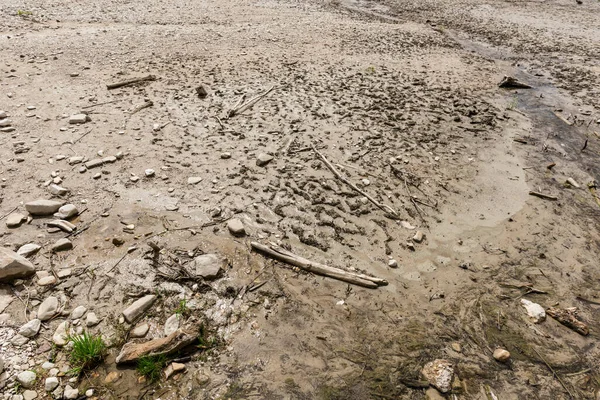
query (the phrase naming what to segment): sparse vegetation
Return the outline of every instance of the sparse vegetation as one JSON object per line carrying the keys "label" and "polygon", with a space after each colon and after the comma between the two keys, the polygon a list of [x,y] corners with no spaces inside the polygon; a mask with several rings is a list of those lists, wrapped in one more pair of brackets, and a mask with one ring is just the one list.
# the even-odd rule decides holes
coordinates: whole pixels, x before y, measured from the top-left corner
{"label": "sparse vegetation", "polygon": [[73,347],[70,353],[70,363],[72,367],[72,372],[77,375],[84,370],[90,369],[96,366],[104,359],[106,352],[106,345],[100,335],[94,335],[84,332],[83,334],[74,336],[69,336],[69,340],[73,343]]}
{"label": "sparse vegetation", "polygon": [[30,11],[22,10],[19,9],[17,12],[17,15],[21,17],[28,17],[34,14]]}
{"label": "sparse vegetation", "polygon": [[151,382],[157,382],[160,378],[162,370],[166,366],[167,360],[166,356],[163,355],[159,356],[149,356],[143,357],[138,360],[136,368],[139,374],[145,377]]}
{"label": "sparse vegetation", "polygon": [[174,311],[174,313],[182,317],[188,317],[191,311],[189,307],[187,305],[187,301],[184,297],[184,299],[180,300],[178,306]]}

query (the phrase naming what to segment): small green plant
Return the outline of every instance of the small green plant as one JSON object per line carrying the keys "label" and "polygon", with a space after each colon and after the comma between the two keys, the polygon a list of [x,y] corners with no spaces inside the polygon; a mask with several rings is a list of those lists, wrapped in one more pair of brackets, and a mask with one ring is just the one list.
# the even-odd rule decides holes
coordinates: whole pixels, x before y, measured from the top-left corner
{"label": "small green plant", "polygon": [[374,74],[375,72],[376,71],[374,66],[369,66],[368,68],[367,66],[366,72],[369,74]]}
{"label": "small green plant", "polygon": [[186,317],[189,316],[191,309],[187,306],[187,302],[185,298],[181,300],[180,299],[178,306],[174,311],[174,313],[182,317]]}
{"label": "small green plant", "polygon": [[73,368],[72,372],[77,375],[83,371],[94,367],[100,363],[104,359],[106,352],[106,345],[100,335],[92,335],[84,331],[82,335],[70,336],[67,339],[73,343],[73,347],[70,353],[70,363]]}
{"label": "small green plant", "polygon": [[17,15],[21,17],[27,17],[32,15],[33,13],[30,11],[20,10],[20,8],[17,12]]}
{"label": "small green plant", "polygon": [[507,106],[506,108],[509,110],[515,110],[518,104],[518,98],[515,96]]}
{"label": "small green plant", "polygon": [[151,382],[156,382],[160,379],[161,373],[167,362],[166,356],[161,355],[159,356],[147,356],[143,357],[138,360],[136,368],[139,374],[145,377]]}
{"label": "small green plant", "polygon": [[214,336],[210,335],[208,330],[204,324],[202,324],[199,331],[198,338],[198,343],[197,348],[203,350],[208,350],[218,346],[219,342],[218,338]]}

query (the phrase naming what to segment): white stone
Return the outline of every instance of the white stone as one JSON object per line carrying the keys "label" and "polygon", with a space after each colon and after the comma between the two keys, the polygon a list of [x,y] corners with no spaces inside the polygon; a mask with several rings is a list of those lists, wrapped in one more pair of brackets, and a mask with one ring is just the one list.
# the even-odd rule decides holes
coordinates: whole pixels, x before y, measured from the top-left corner
{"label": "white stone", "polygon": [[63,394],[64,398],[70,400],[77,399],[79,395],[79,392],[77,388],[73,388],[69,385],[67,385],[64,390],[64,392]]}
{"label": "white stone", "polygon": [[26,210],[32,215],[40,215],[38,216],[50,215],[58,211],[58,210],[63,204],[62,202],[53,200],[47,200],[42,199],[26,203],[25,206]]}
{"label": "white stone", "polygon": [[37,392],[32,390],[26,390],[22,393],[23,399],[24,400],[33,400],[37,398],[38,396]]}
{"label": "white stone", "polygon": [[156,295],[147,295],[137,300],[124,310],[122,313],[125,319],[128,323],[132,323],[134,321],[142,314],[149,309],[156,299]]}
{"label": "white stone", "polygon": [[56,196],[62,196],[66,195],[69,191],[68,189],[62,187],[55,184],[51,184],[48,188],[51,193]]}
{"label": "white stone", "polygon": [[146,322],[137,326],[131,331],[130,336],[133,338],[144,338],[149,330],[149,326]]}
{"label": "white stone", "polygon": [[19,334],[28,338],[31,338],[35,336],[39,331],[41,327],[41,320],[39,319],[33,319],[22,326],[19,330]]}
{"label": "white stone", "polygon": [[72,243],[69,239],[65,238],[61,238],[52,246],[52,250],[53,252],[57,252],[69,250],[73,248],[73,244]]}
{"label": "white stone", "polygon": [[92,397],[94,394],[94,390],[92,389],[88,389],[87,391],[86,389],[85,396],[88,397]]}
{"label": "white stone", "polygon": [[38,280],[37,284],[40,286],[45,286],[54,285],[57,281],[57,280],[53,275],[49,275]]}
{"label": "white stone", "polygon": [[78,214],[78,210],[75,205],[71,204],[67,204],[65,205],[60,207],[57,213],[54,214],[54,218],[55,217],[59,219],[68,219],[73,217],[77,215]]}
{"label": "white stone", "polygon": [[393,259],[390,259],[388,262],[388,266],[392,268],[396,268],[398,267],[398,263],[397,260]]}
{"label": "white stone", "polygon": [[200,177],[189,177],[187,181],[188,184],[193,184],[193,185],[197,184],[202,181],[202,178]]}
{"label": "white stone", "polygon": [[17,380],[24,388],[28,389],[34,386],[37,377],[34,371],[23,371],[17,375]]}
{"label": "white stone", "polygon": [[237,218],[229,220],[227,226],[230,233],[235,236],[243,236],[246,234],[245,229],[243,223],[238,219]]}
{"label": "white stone", "polygon": [[41,248],[41,246],[37,244],[33,243],[29,243],[22,246],[17,250],[17,254],[18,254],[23,257],[29,257],[37,253]]}
{"label": "white stone", "polygon": [[86,317],[86,325],[87,327],[91,327],[97,325],[100,321],[94,312],[90,312]]}
{"label": "white stone", "polygon": [[546,318],[546,313],[543,307],[536,303],[534,303],[526,299],[521,299],[521,304],[526,310],[530,318],[534,323],[538,323],[543,322]]}
{"label": "white stone", "polygon": [[79,319],[84,315],[87,310],[88,309],[84,306],[78,306],[71,312],[71,316],[70,314],[71,319]]}
{"label": "white stone", "polygon": [[25,278],[34,274],[35,270],[34,266],[30,261],[9,249],[0,246],[0,281],[11,281],[18,278]]}
{"label": "white stone", "polygon": [[67,321],[62,321],[58,326],[53,336],[52,337],[53,342],[58,346],[63,346],[67,344],[68,340],[69,333],[68,332],[69,326],[69,322]]}
{"label": "white stone", "polygon": [[153,177],[155,175],[155,171],[152,169],[146,169],[145,172],[145,176],[148,177]]}
{"label": "white stone", "polygon": [[177,314],[173,314],[166,320],[164,328],[164,332],[165,336],[168,336],[179,329],[180,316]]}
{"label": "white stone", "polygon": [[88,115],[84,114],[75,114],[70,116],[69,121],[70,124],[83,124],[87,122],[89,118]]}
{"label": "white stone", "polygon": [[50,377],[45,379],[45,390],[48,392],[50,392],[57,388],[59,385],[59,381],[57,377]]}
{"label": "white stone", "polygon": [[57,298],[53,296],[50,296],[44,300],[40,305],[38,309],[37,316],[41,321],[45,321],[51,318],[57,313],[58,309],[59,303]]}

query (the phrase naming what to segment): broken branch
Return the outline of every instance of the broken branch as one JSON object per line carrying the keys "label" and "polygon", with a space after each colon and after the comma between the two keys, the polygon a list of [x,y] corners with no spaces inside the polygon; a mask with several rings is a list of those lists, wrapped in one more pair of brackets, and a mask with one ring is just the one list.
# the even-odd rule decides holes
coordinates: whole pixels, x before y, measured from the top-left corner
{"label": "broken branch", "polygon": [[135,78],[123,81],[111,84],[107,84],[107,89],[109,90],[118,88],[146,81],[153,81],[157,78],[153,75],[149,75],[147,76],[142,77],[138,78]]}

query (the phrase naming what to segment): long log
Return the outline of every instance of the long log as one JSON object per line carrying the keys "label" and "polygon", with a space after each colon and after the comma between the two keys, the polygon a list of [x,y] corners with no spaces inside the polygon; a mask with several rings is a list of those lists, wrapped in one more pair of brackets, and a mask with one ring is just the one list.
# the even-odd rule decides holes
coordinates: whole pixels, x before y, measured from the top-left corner
{"label": "long log", "polygon": [[546,311],[546,313],[563,325],[586,337],[589,333],[589,329],[587,325],[576,317],[576,313],[575,308],[565,309],[561,309],[553,307],[549,307]]}
{"label": "long log", "polygon": [[157,78],[153,75],[149,75],[143,77],[135,78],[119,82],[112,84],[107,84],[107,89],[109,90],[118,88],[146,81],[153,81]]}
{"label": "long log", "polygon": [[329,277],[360,286],[370,288],[376,288],[382,285],[388,285],[387,281],[383,279],[345,271],[341,269],[332,267],[309,260],[294,254],[284,249],[274,245],[268,246],[255,242],[251,242],[252,248],[268,255],[275,259],[297,267],[306,271]]}

